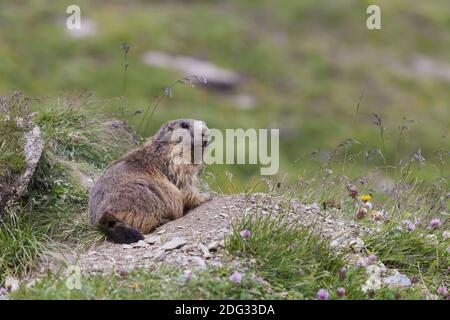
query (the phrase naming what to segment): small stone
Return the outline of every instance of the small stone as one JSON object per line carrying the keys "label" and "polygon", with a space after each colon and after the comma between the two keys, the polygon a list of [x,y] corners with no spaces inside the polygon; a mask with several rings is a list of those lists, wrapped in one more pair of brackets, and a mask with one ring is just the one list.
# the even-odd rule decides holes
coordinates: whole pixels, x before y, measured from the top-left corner
{"label": "small stone", "polygon": [[38,281],[38,279],[33,279],[29,281],[26,286],[28,288],[32,288]]}
{"label": "small stone", "polygon": [[220,246],[220,242],[216,241],[211,241],[213,242],[209,243],[207,247],[209,251],[216,251]]}
{"label": "small stone", "polygon": [[398,273],[397,274],[387,277],[383,279],[384,284],[385,284],[391,287],[407,287],[411,286],[411,280],[405,275]]}
{"label": "small stone", "polygon": [[131,249],[134,247],[128,244],[123,244],[122,247],[124,249]]}
{"label": "small stone", "polygon": [[157,251],[154,255],[155,261],[161,261],[165,260],[166,256],[167,256],[165,252],[166,251],[159,250],[161,251]]}
{"label": "small stone", "polygon": [[163,250],[172,250],[180,248],[186,244],[188,242],[184,239],[179,237],[175,237],[170,241],[164,244],[161,248]]}
{"label": "small stone", "polygon": [[152,252],[148,252],[142,255],[143,260],[144,259],[150,259],[154,257],[154,253]]}
{"label": "small stone", "polygon": [[206,267],[206,262],[201,258],[197,256],[193,256],[192,258],[191,256],[191,260],[197,264],[201,269],[205,269]]}
{"label": "small stone", "polygon": [[356,252],[360,252],[365,246],[364,241],[358,238],[356,238],[351,241],[350,240],[349,246]]}
{"label": "small stone", "polygon": [[156,233],[157,234],[163,234],[167,231],[164,229],[161,230]]}
{"label": "small stone", "polygon": [[18,279],[11,277],[6,277],[6,278],[4,282],[4,287],[10,292],[15,291],[18,289],[19,289],[20,284]]}
{"label": "small stone", "polygon": [[212,257],[211,256],[211,255],[208,248],[204,245],[203,244],[199,244],[199,247],[203,254],[203,257],[208,258]]}
{"label": "small stone", "polygon": [[151,236],[146,236],[144,240],[142,241],[144,241],[148,244],[152,244],[159,243],[161,239],[159,236],[153,236],[149,235]]}
{"label": "small stone", "polygon": [[138,248],[147,247],[150,245],[148,243],[142,240],[140,240],[136,243],[133,243],[132,247],[134,248]]}

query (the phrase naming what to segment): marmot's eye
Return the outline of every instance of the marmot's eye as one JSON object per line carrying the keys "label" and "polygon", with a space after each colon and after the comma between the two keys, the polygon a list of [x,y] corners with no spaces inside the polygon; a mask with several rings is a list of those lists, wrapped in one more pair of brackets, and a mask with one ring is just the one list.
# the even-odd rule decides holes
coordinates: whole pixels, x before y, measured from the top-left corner
{"label": "marmot's eye", "polygon": [[182,127],[180,128],[187,129],[189,128],[189,124],[188,123],[183,121],[184,122],[181,122],[180,126]]}

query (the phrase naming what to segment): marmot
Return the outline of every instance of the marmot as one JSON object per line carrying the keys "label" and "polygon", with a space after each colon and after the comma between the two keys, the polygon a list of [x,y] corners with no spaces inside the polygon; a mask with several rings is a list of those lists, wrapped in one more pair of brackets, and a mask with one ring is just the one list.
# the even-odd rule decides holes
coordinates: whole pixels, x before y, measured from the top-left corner
{"label": "marmot", "polygon": [[[131,243],[143,239],[143,234],[149,233],[157,227],[169,221],[180,218],[188,210],[198,206],[210,199],[210,195],[199,192],[196,186],[197,178],[203,163],[203,154],[210,141],[209,130],[204,122],[192,119],[181,119],[168,122],[162,126],[157,133],[143,144],[115,162],[95,184],[90,192],[89,212],[91,223],[99,226],[111,241],[121,243]],[[200,161],[193,156],[195,152],[200,153]]]}

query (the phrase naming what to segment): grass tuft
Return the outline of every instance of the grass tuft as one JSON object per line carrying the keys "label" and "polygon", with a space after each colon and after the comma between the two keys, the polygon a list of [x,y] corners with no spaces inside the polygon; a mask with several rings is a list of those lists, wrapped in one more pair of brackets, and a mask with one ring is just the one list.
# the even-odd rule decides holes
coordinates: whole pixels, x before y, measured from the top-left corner
{"label": "grass tuft", "polygon": [[[226,247],[233,254],[240,254],[248,258],[253,258],[257,260],[256,269],[258,274],[279,290],[288,292],[292,297],[312,299],[319,288],[335,289],[339,269],[345,265],[342,256],[332,251],[328,242],[312,234],[306,229],[284,215],[273,217],[269,215],[259,214],[256,215],[247,215],[235,225],[233,233],[227,238]],[[251,235],[246,240],[240,235],[241,230],[249,230]]]}

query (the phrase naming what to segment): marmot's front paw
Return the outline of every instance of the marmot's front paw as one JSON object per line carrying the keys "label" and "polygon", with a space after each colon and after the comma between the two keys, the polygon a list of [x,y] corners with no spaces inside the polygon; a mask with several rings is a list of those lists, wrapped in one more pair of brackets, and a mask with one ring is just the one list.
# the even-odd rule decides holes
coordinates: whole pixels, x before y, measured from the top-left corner
{"label": "marmot's front paw", "polygon": [[200,196],[202,204],[203,203],[210,201],[214,198],[214,195],[209,193],[202,193]]}
{"label": "marmot's front paw", "polygon": [[210,194],[206,193],[198,193],[194,196],[190,197],[188,202],[185,203],[185,209],[192,209],[197,207],[209,201],[213,198]]}

